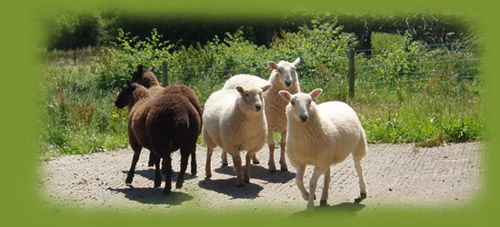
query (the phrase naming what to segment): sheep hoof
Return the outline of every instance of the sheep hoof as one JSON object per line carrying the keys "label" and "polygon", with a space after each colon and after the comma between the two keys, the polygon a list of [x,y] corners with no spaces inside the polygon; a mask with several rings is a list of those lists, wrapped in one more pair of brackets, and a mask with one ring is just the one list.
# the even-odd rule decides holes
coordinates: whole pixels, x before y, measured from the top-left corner
{"label": "sheep hoof", "polygon": [[260,164],[260,161],[258,160],[253,160],[253,162],[252,160],[253,164]]}
{"label": "sheep hoof", "polygon": [[128,176],[126,179],[125,183],[127,184],[131,184],[133,180],[133,177],[132,176]]}
{"label": "sheep hoof", "polygon": [[359,203],[366,198],[367,194],[366,196],[366,192],[361,192],[360,195],[360,197],[355,199],[354,203],[355,201],[355,203]]}
{"label": "sheep hoof", "polygon": [[176,185],[177,190],[178,189],[182,188],[183,183],[181,182],[177,182]]}
{"label": "sheep hoof", "polygon": [[191,170],[191,174],[192,176],[196,176],[197,175],[197,171],[194,169],[195,170]]}
{"label": "sheep hoof", "polygon": [[276,172],[276,169],[275,168],[271,168],[268,170],[272,173]]}
{"label": "sheep hoof", "polygon": [[228,165],[228,163],[222,163],[223,168],[224,167],[227,167]]}
{"label": "sheep hoof", "polygon": [[244,182],[246,183],[250,183],[249,179],[245,179]]}
{"label": "sheep hoof", "polygon": [[281,167],[281,171],[283,172],[287,172],[288,171],[287,167]]}
{"label": "sheep hoof", "polygon": [[159,180],[155,180],[154,185],[155,188],[157,188],[161,186],[161,180],[157,181]]}
{"label": "sheep hoof", "polygon": [[327,200],[321,200],[320,202],[320,206],[327,206]]}

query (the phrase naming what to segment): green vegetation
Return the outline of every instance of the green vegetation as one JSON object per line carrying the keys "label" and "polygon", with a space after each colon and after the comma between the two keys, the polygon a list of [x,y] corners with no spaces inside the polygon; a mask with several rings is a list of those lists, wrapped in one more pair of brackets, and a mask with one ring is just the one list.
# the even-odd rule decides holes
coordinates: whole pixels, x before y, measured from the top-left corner
{"label": "green vegetation", "polygon": [[244,37],[244,28],[228,34],[223,38],[215,37],[204,45],[179,46],[163,41],[157,31],[153,30],[150,37],[140,40],[120,31],[116,40],[116,46],[102,49],[101,53],[86,61],[63,61],[56,57],[65,54],[49,52],[43,53],[48,63],[58,59],[58,64],[45,64],[40,92],[45,98],[41,104],[47,124],[41,139],[48,150],[64,153],[84,153],[101,151],[127,145],[127,135],[126,126],[127,110],[119,110],[114,107],[114,100],[122,84],[129,79],[137,64],[152,65],[156,67],[156,75],[162,75],[161,63],[166,60],[169,65],[169,84],[182,83],[193,88],[203,105],[209,94],[221,87],[226,79],[235,74],[250,73],[267,79],[270,73],[266,61],[292,60],[300,55],[301,61],[297,69],[302,88],[306,93],[319,86],[325,90],[317,101],[338,100],[350,103],[358,113],[371,143],[396,142],[418,142],[423,146],[432,146],[447,142],[463,142],[484,139],[484,120],[481,103],[483,78],[479,69],[477,47],[470,43],[451,50],[439,46],[429,47],[411,39],[410,34],[405,36],[374,33],[372,37],[374,48],[372,57],[366,57],[363,52],[356,53],[356,77],[355,96],[351,101],[348,96],[347,76],[348,66],[347,52],[355,42],[351,35],[341,32],[341,27],[328,23],[313,21],[310,26],[303,26],[296,32],[282,32],[279,37],[275,37],[268,48],[254,44]]}

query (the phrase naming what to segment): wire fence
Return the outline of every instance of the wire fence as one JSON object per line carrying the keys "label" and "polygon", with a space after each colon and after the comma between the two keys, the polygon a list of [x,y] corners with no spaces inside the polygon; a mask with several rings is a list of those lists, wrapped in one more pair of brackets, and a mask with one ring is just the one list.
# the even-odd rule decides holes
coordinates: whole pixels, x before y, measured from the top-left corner
{"label": "wire fence", "polygon": [[[431,82],[440,82],[449,83],[453,81],[474,80],[484,77],[481,70],[479,53],[483,49],[476,43],[468,42],[450,43],[422,45],[409,51],[407,47],[378,48],[366,50],[359,50],[349,49],[333,53],[321,60],[300,56],[302,61],[297,68],[299,79],[316,78],[330,82],[335,84],[339,79],[349,81],[349,86],[353,86],[350,96],[354,97],[354,87],[359,88],[363,86],[405,84],[415,84],[415,87],[422,87]],[[168,64],[164,64],[164,79],[168,84],[168,76],[177,81],[187,82],[193,79],[203,80],[204,78],[217,77],[227,78],[237,74],[253,74],[267,79],[271,71],[264,60],[254,60],[241,58],[244,60],[232,61],[219,61],[209,64],[194,64],[172,65],[169,69]],[[370,56],[366,56],[367,51],[374,53]]]}

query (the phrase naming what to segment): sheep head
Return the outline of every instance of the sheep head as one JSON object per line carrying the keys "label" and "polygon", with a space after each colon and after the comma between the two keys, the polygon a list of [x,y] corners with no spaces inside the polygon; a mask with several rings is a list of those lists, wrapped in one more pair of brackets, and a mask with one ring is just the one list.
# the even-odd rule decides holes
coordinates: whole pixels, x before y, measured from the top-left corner
{"label": "sheep head", "polygon": [[147,88],[151,87],[152,86],[159,85],[158,79],[156,77],[153,72],[154,68],[154,66],[150,66],[145,72],[143,66],[144,65],[139,65],[137,69],[132,75],[132,82],[135,82],[140,84]]}
{"label": "sheep head", "polygon": [[312,101],[322,93],[322,89],[318,88],[308,94],[304,93],[290,94],[287,90],[282,90],[279,92],[280,96],[289,102],[287,106],[287,114],[291,113],[291,117],[295,118],[296,120],[300,120],[303,124],[309,119],[309,115],[311,111],[311,106],[316,104]]}
{"label": "sheep head", "polygon": [[243,112],[247,112],[248,110],[252,110],[256,112],[260,112],[263,108],[264,104],[263,97],[263,92],[267,91],[272,85],[271,86],[270,84],[262,87],[251,87],[253,88],[246,89],[241,86],[237,86],[236,89],[240,94],[241,96],[240,108]]}
{"label": "sheep head", "polygon": [[268,64],[273,71],[274,77],[272,78],[273,82],[272,83],[276,85],[278,85],[286,90],[291,87],[294,82],[297,82],[298,78],[296,71],[296,67],[300,62],[300,58],[298,57],[295,61],[291,63],[287,61],[280,61],[277,65],[274,61],[269,61]]}
{"label": "sheep head", "polygon": [[126,106],[127,106],[129,98],[130,98],[136,88],[136,84],[131,81],[127,81],[127,82],[122,88],[115,102],[115,106],[120,109],[125,107]]}

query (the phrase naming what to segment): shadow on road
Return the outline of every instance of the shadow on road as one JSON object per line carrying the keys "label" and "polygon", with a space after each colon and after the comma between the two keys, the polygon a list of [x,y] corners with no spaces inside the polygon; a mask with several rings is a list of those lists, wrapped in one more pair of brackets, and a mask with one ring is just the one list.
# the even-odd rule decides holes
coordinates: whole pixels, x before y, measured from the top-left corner
{"label": "shadow on road", "polygon": [[108,190],[113,191],[124,193],[127,199],[136,201],[141,203],[148,204],[161,204],[178,205],[185,201],[189,201],[194,197],[183,192],[173,191],[172,190],[168,196],[163,195],[163,187],[157,188],[152,187],[142,188],[137,188],[130,186],[126,188],[108,188]]}
{"label": "shadow on road", "polygon": [[251,183],[245,183],[243,187],[238,187],[236,184],[236,179],[237,178],[233,177],[228,179],[217,179],[215,180],[205,179],[199,182],[199,187],[209,190],[216,191],[216,192],[228,195],[234,198],[254,198],[258,197],[258,193],[264,188],[259,185]]}
{"label": "shadow on road", "polygon": [[[303,211],[292,214],[292,217],[305,217],[315,215],[321,215],[325,214],[331,216],[332,214],[334,215],[338,215],[338,217],[351,217],[355,215],[359,211],[365,207],[365,205],[359,203],[349,202],[340,203],[340,204],[329,206],[331,205],[322,206],[318,206],[311,209],[307,209]],[[304,206],[307,205],[305,201]]]}
{"label": "shadow on road", "polygon": [[[260,165],[251,165],[250,170],[250,180],[253,179],[258,179],[267,181],[273,183],[285,183],[295,178],[296,174],[288,171],[283,172],[283,171],[270,172],[268,169]],[[234,172],[234,168],[231,166],[222,166],[214,170],[215,172],[228,175],[235,176]],[[245,169],[244,165],[242,168]]]}
{"label": "shadow on road", "polygon": [[[135,173],[135,175],[139,175],[148,179],[152,181],[154,181],[155,168],[150,168],[148,169],[140,170],[136,170]],[[196,178],[197,177],[190,174],[187,170],[184,176],[184,180],[188,180]],[[178,172],[173,172],[172,177],[172,181],[176,181],[178,174]],[[128,171],[126,170],[121,171],[125,174],[128,174]],[[162,181],[164,181],[165,180],[164,175],[163,173],[162,175]]]}

